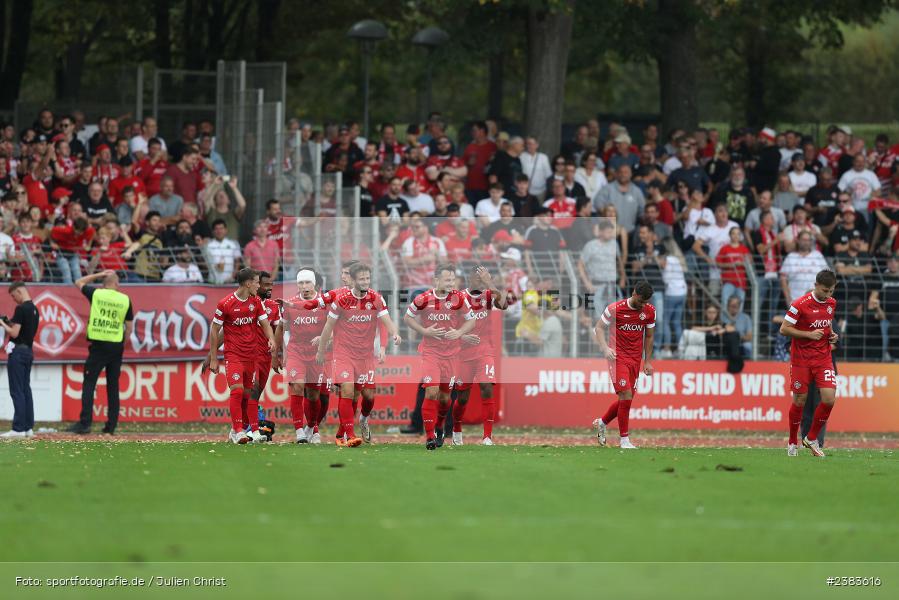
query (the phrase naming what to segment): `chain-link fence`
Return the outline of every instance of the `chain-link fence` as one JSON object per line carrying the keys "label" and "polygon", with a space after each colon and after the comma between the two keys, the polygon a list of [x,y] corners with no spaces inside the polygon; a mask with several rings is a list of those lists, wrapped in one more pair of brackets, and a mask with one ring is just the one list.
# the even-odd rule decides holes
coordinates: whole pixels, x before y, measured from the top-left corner
{"label": "chain-link fence", "polygon": [[159,134],[170,143],[180,139],[183,124],[188,122],[197,123],[204,120],[214,121],[216,117],[216,109],[218,77],[216,72],[178,69],[155,69],[153,77],[152,92],[152,115],[157,121]]}

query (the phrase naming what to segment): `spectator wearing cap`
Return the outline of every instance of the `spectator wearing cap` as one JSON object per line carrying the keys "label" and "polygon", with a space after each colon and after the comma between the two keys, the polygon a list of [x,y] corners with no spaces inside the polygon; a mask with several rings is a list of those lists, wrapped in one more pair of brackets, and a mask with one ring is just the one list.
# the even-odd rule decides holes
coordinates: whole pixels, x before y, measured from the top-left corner
{"label": "spectator wearing cap", "polygon": [[164,139],[158,135],[158,125],[156,119],[148,116],[144,117],[140,125],[140,134],[131,138],[129,142],[129,149],[131,154],[139,161],[145,158],[149,155],[149,150],[148,146],[150,138],[159,140],[162,149],[165,150],[166,146]]}
{"label": "spectator wearing cap", "polygon": [[339,165],[341,156],[345,154],[347,163],[351,169],[353,165],[359,161],[364,160],[364,152],[359,146],[355,144],[351,138],[350,128],[346,125],[341,125],[338,130],[338,134],[336,142],[330,146],[324,154],[323,159],[323,168],[325,172],[335,172],[340,171]]}
{"label": "spectator wearing cap", "polygon": [[516,178],[514,188],[511,193],[507,195],[508,201],[512,204],[513,214],[522,217],[531,217],[536,207],[542,205],[537,197],[529,192],[530,183],[527,175],[521,173]]}
{"label": "spectator wearing cap", "polygon": [[203,283],[202,275],[198,267],[193,261],[192,251],[189,247],[185,246],[178,249],[175,255],[175,263],[166,269],[161,280],[165,283]]}
{"label": "spectator wearing cap", "polygon": [[788,175],[795,193],[801,198],[805,198],[809,190],[817,184],[817,178],[815,174],[806,170],[805,158],[803,152],[796,152],[792,156]]}
{"label": "spectator wearing cap", "polygon": [[174,225],[180,217],[180,211],[185,202],[183,197],[175,193],[175,182],[173,178],[167,175],[161,180],[159,193],[149,198],[148,206],[150,210],[159,213],[165,225]]}
{"label": "spectator wearing cap", "polygon": [[500,206],[508,201],[504,198],[504,187],[500,182],[495,182],[490,185],[488,197],[478,201],[475,207],[475,214],[482,226],[486,226],[500,219]]}
{"label": "spectator wearing cap", "polygon": [[470,202],[476,202],[485,197],[489,184],[486,172],[486,168],[497,150],[497,145],[488,138],[487,124],[483,121],[477,121],[471,126],[472,140],[466,147],[462,156],[463,163],[467,166],[468,172],[466,183],[466,191]]}
{"label": "spectator wearing cap", "polygon": [[548,178],[552,177],[553,172],[546,154],[539,151],[539,143],[537,139],[533,137],[527,137],[525,143],[525,150],[519,157],[522,167],[522,174],[528,177],[529,185],[528,189],[529,193],[539,198],[546,194],[546,182]]}
{"label": "spectator wearing cap", "polygon": [[842,191],[848,191],[851,195],[853,204],[856,210],[863,213],[869,213],[868,204],[871,199],[880,196],[881,184],[876,174],[868,168],[863,154],[859,153],[852,158],[852,168],[846,171],[839,179],[838,188]]}
{"label": "spectator wearing cap", "polygon": [[629,166],[624,165],[616,170],[614,183],[603,187],[593,199],[594,210],[599,211],[606,205],[614,205],[617,211],[618,225],[631,234],[634,230],[638,219],[645,207],[645,198],[639,187],[631,181],[631,170]]}
{"label": "spectator wearing cap", "polygon": [[636,169],[640,163],[639,156],[632,144],[631,138],[625,131],[617,135],[613,138],[614,148],[610,154],[606,163],[612,172],[616,172],[620,167],[625,165],[631,168],[632,171]]}
{"label": "spectator wearing cap", "polygon": [[[174,194],[182,198],[183,202],[197,203],[198,195],[203,186],[200,172],[197,168],[200,158],[199,153],[193,145],[185,149],[180,161],[168,167],[166,174],[174,181]],[[175,214],[180,210],[179,206]]]}
{"label": "spectator wearing cap", "polygon": [[112,150],[110,146],[106,144],[100,144],[97,148],[97,152],[93,159],[92,180],[100,183],[106,191],[110,182],[121,175],[121,167],[112,161]]}
{"label": "spectator wearing cap", "polygon": [[134,163],[130,157],[120,162],[122,169],[121,175],[110,183],[107,192],[111,202],[115,208],[122,203],[122,191],[127,187],[132,188],[138,196],[142,195],[146,195],[146,188],[143,179],[134,174]]}
{"label": "spectator wearing cap", "polygon": [[770,190],[775,187],[780,169],[780,163],[781,157],[779,149],[776,144],[777,131],[765,126],[758,135],[759,146],[758,157],[753,173],[753,184],[757,191]]}

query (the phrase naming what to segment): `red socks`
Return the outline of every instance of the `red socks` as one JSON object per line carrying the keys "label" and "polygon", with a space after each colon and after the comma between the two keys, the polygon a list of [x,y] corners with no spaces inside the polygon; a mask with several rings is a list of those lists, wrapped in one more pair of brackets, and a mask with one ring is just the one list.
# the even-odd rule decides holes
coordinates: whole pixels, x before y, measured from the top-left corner
{"label": "red socks", "polygon": [[484,438],[492,438],[493,425],[494,423],[496,406],[493,398],[482,398],[482,415]]}
{"label": "red socks", "polygon": [[619,433],[620,437],[627,437],[629,432],[629,414],[632,402],[632,400],[619,400],[618,405],[617,413],[619,424]]}
{"label": "red socks", "polygon": [[795,404],[791,403],[788,417],[789,433],[789,444],[798,445],[798,435],[801,424],[803,410],[803,406],[799,406]]}
{"label": "red socks", "polygon": [[367,417],[371,414],[374,406],[374,397],[367,399],[363,395],[361,403],[361,412],[362,416]]}
{"label": "red socks", "polygon": [[291,416],[294,428],[298,430],[304,426],[304,399],[302,396],[294,394],[289,394],[289,397]]}
{"label": "red socks", "polygon": [[438,412],[438,403],[436,399],[426,399],[423,401],[422,410],[422,417],[427,439],[435,439],[435,423]]}
{"label": "red socks", "polygon": [[602,418],[602,422],[607,425],[611,423],[618,415],[618,410],[619,402],[616,398],[611,404]]}
{"label": "red socks", "polygon": [[233,431],[238,432],[243,430],[244,392],[242,388],[237,388],[230,391],[229,402],[230,415],[231,417]]}
{"label": "red socks", "polygon": [[354,431],[354,419],[355,413],[352,398],[346,398],[340,397],[338,404],[338,410],[340,422],[340,431],[345,434],[348,439],[356,438]]}
{"label": "red socks", "polygon": [[258,431],[259,427],[258,419],[259,403],[258,398],[254,399],[252,396],[247,399],[246,409],[246,413],[248,417],[250,430],[253,431]]}
{"label": "red socks", "polygon": [[321,403],[318,399],[314,400],[310,399],[308,397],[303,399],[303,406],[306,423],[312,427],[313,433],[318,431],[319,414]]}
{"label": "red socks", "polygon": [[244,430],[249,426],[250,422],[249,421],[248,410],[249,394],[245,389],[242,397],[241,412],[242,426]]}
{"label": "red socks", "polygon": [[807,437],[811,441],[816,440],[821,428],[825,425],[830,415],[834,405],[821,402],[817,407],[814,414],[811,427]]}
{"label": "red socks", "polygon": [[462,426],[465,412],[467,405],[456,400],[452,407],[453,425],[453,432],[462,432]]}

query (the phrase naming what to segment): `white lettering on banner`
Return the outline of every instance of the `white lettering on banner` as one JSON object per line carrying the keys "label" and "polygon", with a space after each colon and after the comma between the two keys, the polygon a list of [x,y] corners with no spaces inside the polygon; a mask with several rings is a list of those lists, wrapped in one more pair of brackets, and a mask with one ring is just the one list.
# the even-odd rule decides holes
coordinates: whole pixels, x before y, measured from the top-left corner
{"label": "white lettering on banner", "polygon": [[840,398],[870,398],[874,396],[875,388],[888,387],[888,377],[884,376],[860,375],[856,375],[848,376],[838,375],[836,379],[836,395]]}
{"label": "white lettering on banner", "polygon": [[155,350],[158,346],[163,352],[173,348],[180,351],[186,348],[196,351],[204,350],[208,336],[208,327],[207,318],[196,308],[196,304],[202,305],[207,298],[201,294],[193,294],[185,300],[184,313],[190,318],[185,328],[185,320],[181,313],[176,311],[138,311],[134,319],[134,326],[130,340],[132,348],[135,352],[146,352]]}
{"label": "white lettering on banner", "polygon": [[786,378],[779,374],[755,373],[741,373],[740,378],[742,390],[743,394],[752,397],[781,397],[785,395]]}
{"label": "white lettering on banner", "polygon": [[[122,365],[119,388],[121,400],[169,400],[171,396],[171,385],[172,377],[177,375],[178,369],[178,364],[126,364]],[[77,399],[81,398],[82,384],[84,380],[82,371],[73,365],[65,365],[65,374],[70,383],[80,384],[76,386],[67,385],[63,392],[67,398]],[[98,378],[97,386],[106,386],[106,378],[105,373]],[[161,393],[157,393],[156,384],[161,383]]]}
{"label": "white lettering on banner", "polygon": [[774,408],[770,408],[765,412],[762,407],[731,409],[719,409],[712,406],[697,408],[690,408],[686,406],[676,407],[672,405],[665,407],[652,407],[644,405],[631,408],[630,419],[641,420],[686,421],[708,421],[718,424],[724,422],[765,422],[780,423],[783,418],[782,412]]}
{"label": "white lettering on banner", "polygon": [[735,379],[731,373],[684,373],[682,377],[682,393],[686,395],[728,395],[733,394],[735,387]]}
{"label": "white lettering on banner", "polygon": [[559,370],[547,371],[541,370],[539,374],[539,391],[550,393],[584,393],[585,389],[584,385],[585,379],[585,374],[581,371],[563,371]]}

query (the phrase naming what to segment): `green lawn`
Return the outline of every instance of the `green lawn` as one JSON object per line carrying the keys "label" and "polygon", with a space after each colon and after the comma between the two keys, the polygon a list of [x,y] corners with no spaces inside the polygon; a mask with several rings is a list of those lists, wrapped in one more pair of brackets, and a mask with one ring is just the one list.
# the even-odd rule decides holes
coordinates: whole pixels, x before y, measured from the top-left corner
{"label": "green lawn", "polygon": [[[826,460],[814,460],[806,453],[789,460],[783,450],[717,449],[642,449],[629,453],[596,447],[470,446],[427,452],[422,446],[387,445],[348,449],[289,445],[237,446],[220,443],[42,442],[0,444],[0,473],[5,485],[0,521],[2,561],[83,561],[135,563],[205,561],[273,562],[280,561],[471,561],[546,562],[853,561],[899,561],[899,462],[892,451],[831,450]],[[577,590],[588,590],[590,577],[604,571],[605,586],[623,584],[608,565],[585,569],[574,565],[504,565],[486,569],[484,576],[519,569],[518,584],[541,574]],[[687,577],[694,565],[667,566],[671,573],[653,585]],[[409,567],[378,569],[368,582],[375,586],[385,571],[410,574]],[[831,575],[878,574],[837,571]],[[522,588],[536,594],[538,582]],[[829,589],[815,579],[818,592]],[[484,566],[468,565],[473,573]],[[390,597],[405,597],[392,589]]]}

